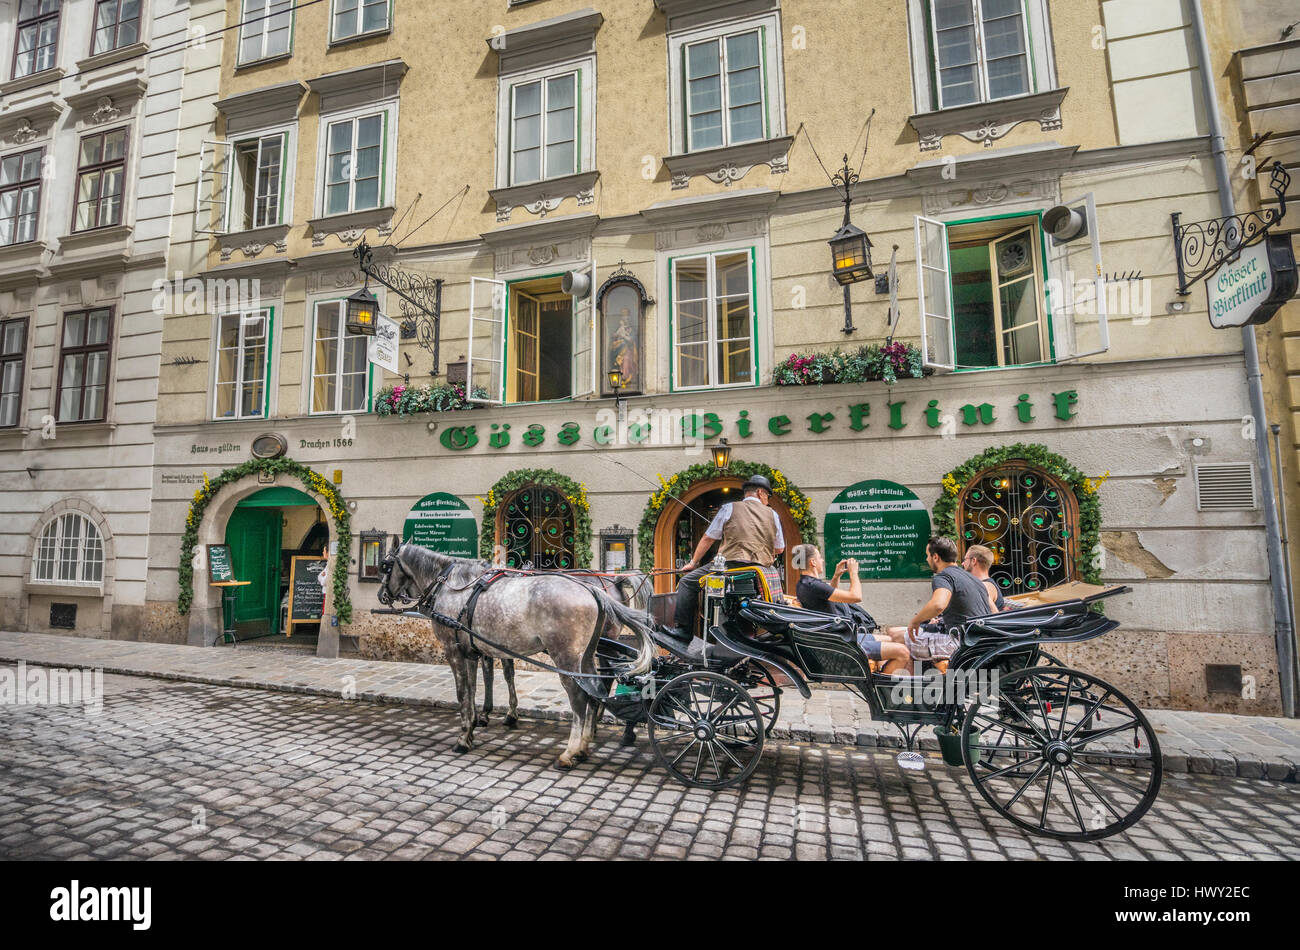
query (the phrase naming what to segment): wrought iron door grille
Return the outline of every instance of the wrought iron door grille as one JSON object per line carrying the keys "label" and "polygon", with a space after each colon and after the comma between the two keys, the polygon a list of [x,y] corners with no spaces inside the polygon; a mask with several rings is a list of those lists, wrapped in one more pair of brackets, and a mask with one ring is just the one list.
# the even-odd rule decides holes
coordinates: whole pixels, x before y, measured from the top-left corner
{"label": "wrought iron door grille", "polygon": [[552,487],[536,486],[520,490],[510,497],[505,508],[503,527],[503,543],[506,550],[505,562],[507,567],[522,568],[530,561],[534,569],[569,569],[575,566],[574,547],[575,521],[572,505],[561,491]]}
{"label": "wrought iron door grille", "polygon": [[1072,578],[1075,543],[1076,506],[1072,494],[1053,479],[1037,469],[1013,464],[984,472],[971,481],[962,496],[958,511],[963,550],[979,543],[991,549],[996,559],[989,576],[1005,596],[1047,589]]}

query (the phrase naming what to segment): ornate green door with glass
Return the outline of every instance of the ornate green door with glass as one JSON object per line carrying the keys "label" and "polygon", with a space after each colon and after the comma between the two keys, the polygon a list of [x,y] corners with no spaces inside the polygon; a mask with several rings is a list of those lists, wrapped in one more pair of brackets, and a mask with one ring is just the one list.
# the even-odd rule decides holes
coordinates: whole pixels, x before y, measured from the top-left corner
{"label": "ornate green door with glass", "polygon": [[240,640],[277,633],[279,624],[280,561],[282,515],[279,508],[261,507],[236,507],[226,527],[226,543],[230,546],[235,579],[250,582],[247,586],[237,588],[233,606],[233,622]]}
{"label": "ornate green door with glass", "polygon": [[957,516],[962,550],[978,544],[991,548],[996,560],[989,575],[1004,595],[1028,593],[1055,586],[1075,578],[1077,503],[1071,491],[1049,475],[1024,463],[1012,461],[976,475],[968,484],[960,499]]}
{"label": "ornate green door with glass", "polygon": [[503,506],[502,534],[506,567],[521,568],[527,563],[540,570],[573,568],[576,562],[574,554],[575,520],[572,505],[562,491],[549,486],[532,486],[516,491]]}

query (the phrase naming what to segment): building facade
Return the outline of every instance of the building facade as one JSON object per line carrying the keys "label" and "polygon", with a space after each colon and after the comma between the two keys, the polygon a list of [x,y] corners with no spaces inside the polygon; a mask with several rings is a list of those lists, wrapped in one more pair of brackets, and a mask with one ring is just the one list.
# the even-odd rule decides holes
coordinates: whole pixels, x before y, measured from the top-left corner
{"label": "building facade", "polygon": [[[206,646],[222,638],[294,630],[295,557],[322,575],[318,652],[332,656],[347,637],[368,657],[425,657],[420,624],[372,615],[377,539],[393,534],[520,564],[668,570],[686,560],[708,517],[755,470],[776,478],[783,533],[867,559],[866,606],[880,621],[904,621],[928,595],[914,546],[932,526],[996,549],[999,581],[1011,593],[1082,577],[1132,585],[1106,607],[1124,626],[1106,638],[1068,651],[1146,705],[1277,712],[1280,685],[1254,439],[1240,336],[1210,329],[1203,296],[1179,296],[1169,214],[1210,219],[1219,210],[1189,18],[1182,3],[910,0],[862,30],[863,4],[790,0],[613,0],[597,9],[562,0],[484,4],[328,3],[303,7],[230,0],[219,75],[202,74],[216,105],[178,156],[172,256],[204,258],[173,295],[163,331],[149,545],[150,636]],[[871,235],[877,277],[849,285],[849,315],[827,243],[843,222],[842,192],[831,184],[841,156],[853,175],[851,221]],[[364,286],[354,250],[371,245],[380,309],[404,328],[394,363],[345,328],[348,297]],[[243,588],[224,612],[209,547],[226,545]],[[1236,692],[1211,691],[1212,667],[1240,668]],[[726,438],[730,465],[718,471],[709,452]],[[902,379],[876,379],[895,352]],[[886,262],[897,255],[893,306]]]}
{"label": "building facade", "polygon": [[163,324],[156,284],[165,277],[170,241],[177,127],[191,5],[105,0],[12,0],[0,12],[0,274],[0,628],[136,638],[150,634],[146,590],[153,466],[153,436]]}

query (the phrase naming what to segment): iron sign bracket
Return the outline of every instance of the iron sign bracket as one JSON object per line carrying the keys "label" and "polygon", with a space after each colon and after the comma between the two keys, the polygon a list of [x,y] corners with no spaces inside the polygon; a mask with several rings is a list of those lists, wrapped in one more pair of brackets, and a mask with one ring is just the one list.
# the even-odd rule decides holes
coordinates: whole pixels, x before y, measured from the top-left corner
{"label": "iron sign bracket", "polygon": [[402,339],[415,339],[420,347],[430,354],[432,361],[431,377],[437,378],[439,374],[440,319],[443,279],[410,273],[391,264],[374,261],[372,248],[363,240],[353,251],[361,273],[380,284],[398,296]]}

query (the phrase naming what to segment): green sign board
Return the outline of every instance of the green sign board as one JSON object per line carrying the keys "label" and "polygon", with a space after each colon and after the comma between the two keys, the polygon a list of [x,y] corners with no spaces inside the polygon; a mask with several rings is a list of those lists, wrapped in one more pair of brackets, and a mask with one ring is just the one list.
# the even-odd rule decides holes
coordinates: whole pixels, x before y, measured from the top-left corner
{"label": "green sign board", "polygon": [[426,495],[413,506],[404,524],[402,539],[438,552],[457,557],[478,558],[478,530],[476,520],[466,504],[453,494],[437,492]]}
{"label": "green sign board", "polygon": [[230,547],[224,544],[211,544],[207,546],[210,583],[220,583],[229,582],[235,580],[232,565]]}
{"label": "green sign board", "polygon": [[896,579],[927,578],[931,576],[925,560],[927,543],[931,531],[929,513],[916,494],[904,486],[887,480],[868,480],[856,483],[840,492],[829,507],[824,520],[827,572],[830,576],[841,559],[855,558],[858,562],[861,579]]}

